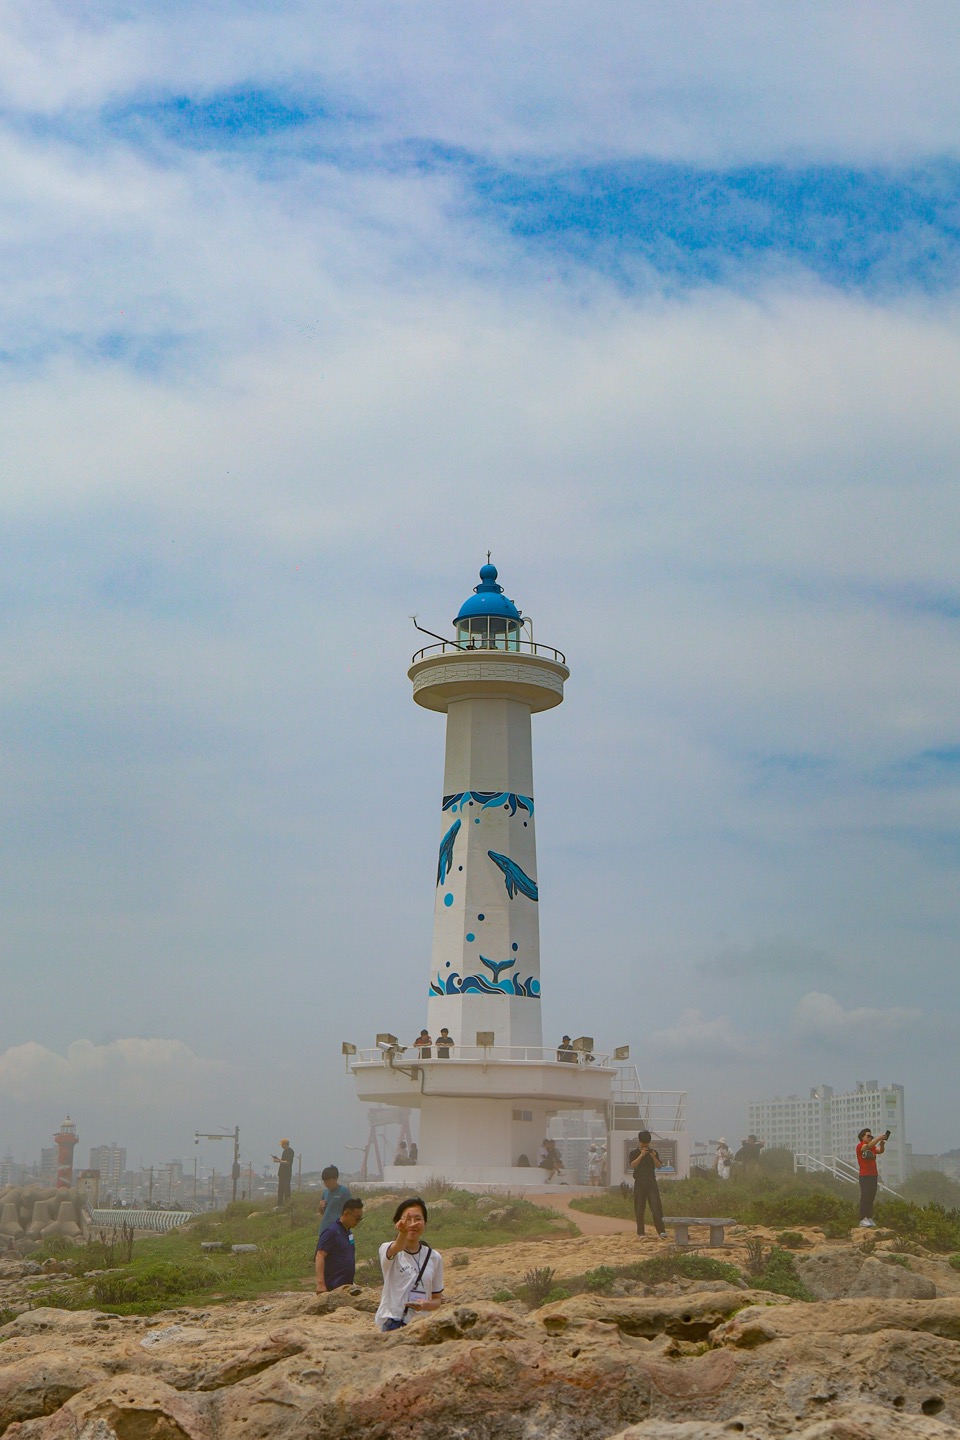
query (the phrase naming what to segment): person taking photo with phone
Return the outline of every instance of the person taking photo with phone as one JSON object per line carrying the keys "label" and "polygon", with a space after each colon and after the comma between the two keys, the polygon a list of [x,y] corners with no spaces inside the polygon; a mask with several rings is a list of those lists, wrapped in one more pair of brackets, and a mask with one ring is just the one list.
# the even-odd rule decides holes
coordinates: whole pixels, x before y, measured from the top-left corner
{"label": "person taking photo with phone", "polygon": [[877,1164],[877,1157],[884,1152],[886,1142],[892,1132],[888,1130],[876,1141],[868,1126],[859,1132],[856,1151],[859,1173],[860,1199],[860,1228],[876,1228],[872,1213],[879,1182]]}

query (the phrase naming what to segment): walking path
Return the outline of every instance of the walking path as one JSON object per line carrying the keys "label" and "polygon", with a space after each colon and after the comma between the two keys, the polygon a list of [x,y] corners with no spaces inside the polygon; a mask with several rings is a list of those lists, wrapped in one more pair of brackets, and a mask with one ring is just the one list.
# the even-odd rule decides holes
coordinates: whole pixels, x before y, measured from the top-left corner
{"label": "walking path", "polygon": [[523,1192],[524,1198],[544,1207],[556,1210],[565,1217],[573,1221],[585,1236],[628,1234],[637,1232],[635,1222],[612,1217],[589,1214],[570,1207],[570,1200],[581,1196],[603,1194],[595,1189],[566,1188],[558,1193],[557,1187],[552,1187],[548,1192]]}

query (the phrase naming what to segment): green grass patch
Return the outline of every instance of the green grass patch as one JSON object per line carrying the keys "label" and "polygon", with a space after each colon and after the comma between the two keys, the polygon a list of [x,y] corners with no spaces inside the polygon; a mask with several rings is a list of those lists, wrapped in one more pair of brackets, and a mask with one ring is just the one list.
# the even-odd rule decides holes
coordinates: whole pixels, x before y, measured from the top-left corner
{"label": "green grass patch", "polygon": [[[109,1236],[78,1247],[54,1242],[37,1253],[37,1259],[56,1258],[68,1272],[39,1277],[32,1304],[70,1309],[97,1308],[113,1312],[149,1314],[173,1306],[205,1306],[223,1301],[249,1299],[273,1291],[313,1289],[315,1243],[319,1229],[316,1195],[297,1194],[281,1212],[270,1206],[238,1202],[169,1234],[138,1236],[129,1250]],[[544,1234],[575,1233],[573,1224],[557,1225],[558,1216],[524,1200],[507,1197],[478,1209],[476,1195],[436,1184],[427,1198],[430,1217],[427,1239],[436,1249],[490,1246]],[[375,1191],[365,1196],[365,1219],[355,1232],[358,1283],[379,1286],[378,1245],[396,1234],[391,1220],[396,1200],[379,1201]],[[235,1255],[229,1250],[233,1244],[256,1244],[257,1252]],[[200,1249],[203,1241],[216,1242],[221,1248],[210,1253]]]}
{"label": "green grass patch", "polygon": [[[738,1171],[728,1182],[721,1182],[713,1171],[693,1173],[688,1179],[662,1182],[660,1191],[668,1213],[695,1217],[730,1216],[742,1223],[784,1228],[805,1225],[843,1224],[848,1230],[857,1222],[857,1208],[852,1188],[826,1175],[787,1175],[758,1168],[751,1172]],[[570,1202],[571,1209],[631,1220],[634,1216],[632,1194],[624,1196],[616,1189],[575,1199]]]}
{"label": "green grass patch", "polygon": [[709,1280],[722,1280],[734,1285],[741,1279],[737,1266],[696,1253],[669,1252],[625,1267],[623,1273],[631,1278],[637,1278],[647,1284],[655,1284],[679,1278]]}

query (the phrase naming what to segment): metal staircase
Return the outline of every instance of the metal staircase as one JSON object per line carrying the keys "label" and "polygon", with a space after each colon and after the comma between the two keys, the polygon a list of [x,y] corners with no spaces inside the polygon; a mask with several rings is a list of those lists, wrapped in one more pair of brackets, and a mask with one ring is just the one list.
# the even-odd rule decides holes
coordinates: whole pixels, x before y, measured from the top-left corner
{"label": "metal staircase", "polygon": [[[828,1160],[822,1160],[811,1155],[794,1154],[794,1173],[800,1170],[827,1173],[839,1180],[856,1185],[859,1183],[859,1173],[857,1167],[835,1156]],[[901,1194],[878,1180],[878,1189],[898,1199],[903,1199]]]}

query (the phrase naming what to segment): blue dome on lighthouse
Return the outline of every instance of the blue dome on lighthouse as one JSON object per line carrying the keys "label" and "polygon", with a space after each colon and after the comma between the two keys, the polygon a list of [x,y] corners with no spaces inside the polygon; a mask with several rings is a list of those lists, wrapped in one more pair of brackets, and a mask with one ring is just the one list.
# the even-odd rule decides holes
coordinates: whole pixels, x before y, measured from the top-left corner
{"label": "blue dome on lighthouse", "polygon": [[474,593],[463,604],[454,620],[454,624],[460,621],[477,617],[496,617],[520,622],[522,618],[519,608],[503,592],[503,588],[497,582],[498,572],[495,566],[489,562],[480,568],[480,584],[474,588]]}

